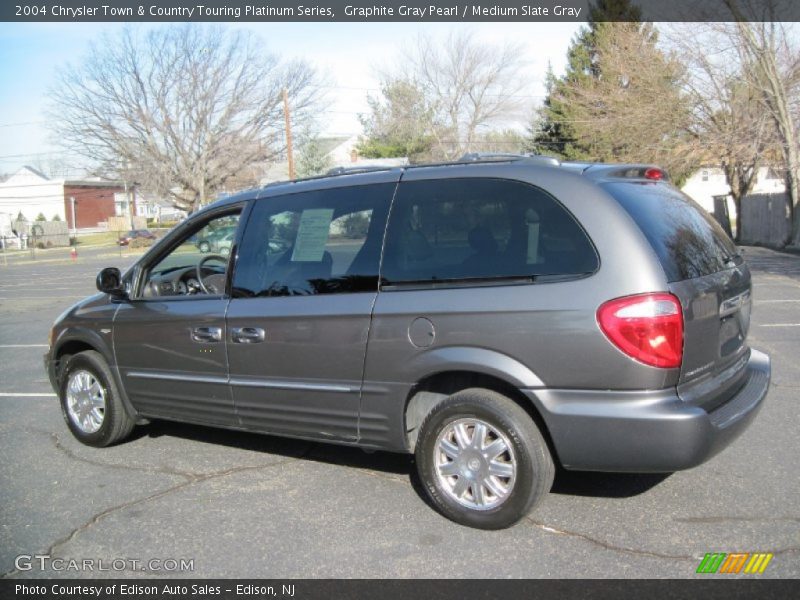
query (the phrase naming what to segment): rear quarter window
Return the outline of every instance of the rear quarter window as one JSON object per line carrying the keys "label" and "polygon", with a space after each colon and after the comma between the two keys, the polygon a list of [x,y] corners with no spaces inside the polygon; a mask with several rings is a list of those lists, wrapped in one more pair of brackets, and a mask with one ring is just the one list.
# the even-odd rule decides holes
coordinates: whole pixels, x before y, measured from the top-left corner
{"label": "rear quarter window", "polygon": [[585,232],[566,209],[554,198],[539,188],[514,180],[469,178],[401,182],[393,207],[388,230],[382,275],[388,284],[457,281],[461,280],[579,276],[594,272],[599,266],[597,255]]}
{"label": "rear quarter window", "polygon": [[635,222],[650,243],[662,266],[669,282],[673,282],[701,277],[724,270],[730,265],[732,260],[739,260],[736,247],[718,223],[690,198],[672,186],[662,183],[638,182],[607,182],[600,185],[612,195]]}

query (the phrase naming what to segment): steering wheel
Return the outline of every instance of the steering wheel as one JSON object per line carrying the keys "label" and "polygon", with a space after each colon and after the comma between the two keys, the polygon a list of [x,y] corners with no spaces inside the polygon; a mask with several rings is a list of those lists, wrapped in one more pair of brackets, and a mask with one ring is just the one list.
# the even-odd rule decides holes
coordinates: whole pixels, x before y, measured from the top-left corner
{"label": "steering wheel", "polygon": [[203,268],[206,263],[212,260],[217,260],[223,263],[227,266],[228,258],[217,254],[209,254],[202,257],[198,262],[196,268],[197,280],[202,290],[206,294],[213,295],[222,294],[224,290],[226,277],[224,272],[220,274],[216,273],[209,275],[204,278],[203,273]]}

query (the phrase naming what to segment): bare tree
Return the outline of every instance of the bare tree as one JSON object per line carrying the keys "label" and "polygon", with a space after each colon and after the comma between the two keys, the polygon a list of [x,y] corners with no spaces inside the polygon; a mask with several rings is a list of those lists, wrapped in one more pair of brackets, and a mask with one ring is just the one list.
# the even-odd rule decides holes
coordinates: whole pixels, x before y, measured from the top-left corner
{"label": "bare tree", "polygon": [[[706,120],[716,132],[708,137],[711,147],[717,146],[721,160],[740,164],[729,179],[734,196],[749,191],[747,178],[755,178],[756,165],[770,162],[784,171],[792,216],[791,243],[800,245],[800,133],[798,128],[800,107],[800,41],[796,24],[771,21],[781,6],[780,0],[724,0],[734,21],[723,23],[707,23],[696,25],[693,40],[706,51],[707,56],[701,66],[706,80],[715,79],[717,86],[698,91],[706,96],[705,101],[711,115],[716,108],[717,123]],[[694,51],[695,66],[700,51]]]}
{"label": "bare tree", "polygon": [[[785,24],[772,22],[748,22],[738,21],[735,28],[735,39],[737,46],[746,58],[745,73],[748,82],[760,96],[764,108],[773,121],[786,174],[785,178],[792,212],[792,228],[791,241],[793,245],[800,245],[800,134],[796,110],[798,93],[800,89],[800,45]],[[733,4],[732,0],[726,0],[729,4]]]}
{"label": "bare tree", "polygon": [[[689,154],[700,164],[721,165],[736,209],[736,238],[740,239],[742,228],[742,199],[752,191],[757,179],[759,168],[768,163],[770,150],[775,148],[774,128],[770,116],[762,109],[760,96],[746,81],[744,76],[748,59],[731,45],[727,24],[709,23],[673,25],[669,37],[670,43],[687,69],[685,88],[692,105],[692,118],[689,131],[693,141],[689,146]],[[731,60],[731,51],[735,52],[735,60]]]}
{"label": "bare tree", "polygon": [[51,179],[62,178],[66,178],[70,172],[70,165],[62,158],[57,155],[39,156],[30,163],[33,167]]}
{"label": "bare tree", "polygon": [[73,150],[95,162],[101,171],[139,183],[143,188],[169,196],[178,208],[194,211],[232,181],[240,185],[256,178],[260,168],[280,155],[284,149],[281,89],[288,89],[295,121],[304,121],[318,96],[318,79],[313,69],[303,62],[282,63],[276,56],[266,53],[257,40],[248,34],[192,25],[158,28],[142,36],[132,29],[125,29],[119,38],[107,38],[94,45],[82,65],[66,69],[51,93],[53,99],[50,112],[56,135]]}
{"label": "bare tree", "polygon": [[489,131],[479,135],[473,146],[471,147],[471,151],[494,153],[515,153],[524,152],[525,140],[523,133],[513,129],[504,129]]}
{"label": "bare tree", "polygon": [[384,89],[392,89],[392,83],[404,82],[409,89],[418,91],[421,98],[416,102],[428,119],[428,130],[420,138],[431,138],[433,143],[430,153],[433,158],[453,159],[470,150],[488,126],[516,116],[521,104],[519,96],[527,84],[521,74],[523,53],[521,47],[511,44],[500,46],[481,43],[470,32],[459,30],[440,42],[421,34],[412,46],[406,49],[401,63],[391,72],[384,75]]}

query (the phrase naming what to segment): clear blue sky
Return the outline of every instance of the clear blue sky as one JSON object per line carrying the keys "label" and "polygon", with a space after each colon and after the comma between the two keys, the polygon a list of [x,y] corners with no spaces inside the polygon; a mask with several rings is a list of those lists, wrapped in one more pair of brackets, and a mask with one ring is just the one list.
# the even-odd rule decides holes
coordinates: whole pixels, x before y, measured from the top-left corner
{"label": "clear blue sky", "polygon": [[[323,134],[351,134],[360,132],[357,115],[366,111],[366,94],[378,84],[377,70],[396,59],[402,46],[422,31],[444,38],[454,28],[467,28],[483,41],[492,43],[517,42],[525,48],[527,65],[525,71],[531,105],[539,100],[543,92],[543,78],[549,60],[558,74],[563,69],[567,46],[580,25],[573,23],[487,23],[483,24],[351,23],[263,23],[226,25],[250,29],[262,38],[270,51],[287,58],[302,58],[308,60],[327,76],[332,85],[329,108],[322,125]],[[66,162],[77,170],[80,164],[70,152],[51,143],[43,113],[55,74],[68,63],[79,64],[92,42],[105,33],[112,36],[122,28],[120,24],[60,23],[0,23],[0,173],[11,173],[26,164],[46,164],[51,157]]]}

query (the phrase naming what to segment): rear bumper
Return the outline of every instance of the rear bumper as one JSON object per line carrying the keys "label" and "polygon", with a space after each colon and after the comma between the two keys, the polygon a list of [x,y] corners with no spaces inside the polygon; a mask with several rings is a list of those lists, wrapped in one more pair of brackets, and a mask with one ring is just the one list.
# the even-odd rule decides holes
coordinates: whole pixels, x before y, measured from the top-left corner
{"label": "rear bumper", "polygon": [[538,408],[547,426],[560,461],[566,469],[620,472],[669,472],[693,467],[707,460],[726,447],[745,430],[757,413],[768,391],[771,372],[770,358],[765,354],[752,349],[743,386],[727,402],[710,412],[686,403],[678,397],[676,390],[619,392],[587,390],[523,390]]}

